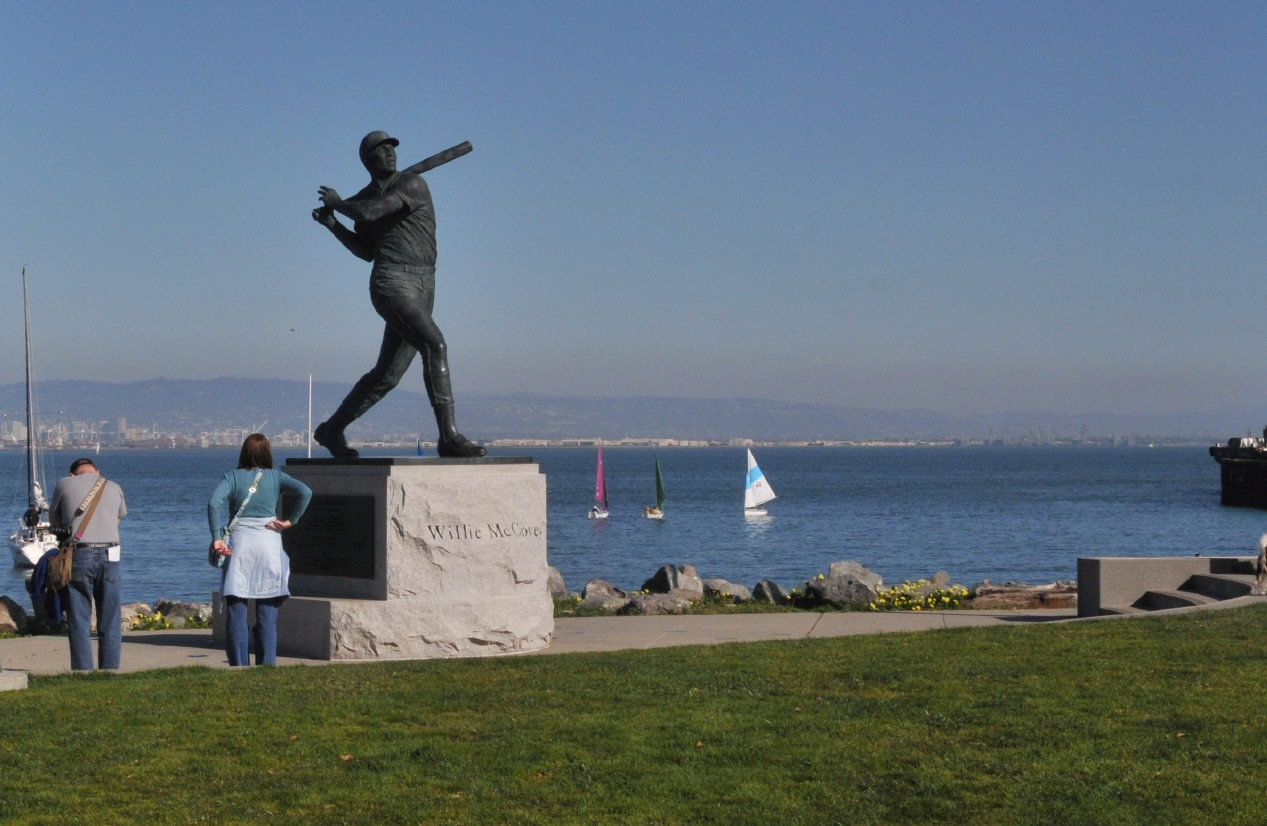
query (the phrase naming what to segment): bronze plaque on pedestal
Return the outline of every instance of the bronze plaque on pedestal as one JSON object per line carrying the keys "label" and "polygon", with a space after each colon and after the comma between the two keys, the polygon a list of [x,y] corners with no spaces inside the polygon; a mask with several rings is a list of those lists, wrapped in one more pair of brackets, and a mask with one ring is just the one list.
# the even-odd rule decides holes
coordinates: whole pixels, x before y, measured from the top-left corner
{"label": "bronze plaque on pedestal", "polygon": [[314,494],[300,522],[282,533],[284,548],[289,557],[292,574],[375,580],[375,498],[371,496],[347,496]]}

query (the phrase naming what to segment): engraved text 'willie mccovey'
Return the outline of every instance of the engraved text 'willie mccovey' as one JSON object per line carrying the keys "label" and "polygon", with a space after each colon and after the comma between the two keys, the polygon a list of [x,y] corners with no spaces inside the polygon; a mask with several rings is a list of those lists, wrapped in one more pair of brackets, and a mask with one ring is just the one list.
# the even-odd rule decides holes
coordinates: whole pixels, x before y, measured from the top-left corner
{"label": "engraved text 'willie mccovey'", "polygon": [[483,528],[468,524],[432,525],[426,526],[432,540],[473,540],[523,537],[540,538],[543,534],[544,528],[539,526],[530,526],[514,522],[507,524],[486,524]]}

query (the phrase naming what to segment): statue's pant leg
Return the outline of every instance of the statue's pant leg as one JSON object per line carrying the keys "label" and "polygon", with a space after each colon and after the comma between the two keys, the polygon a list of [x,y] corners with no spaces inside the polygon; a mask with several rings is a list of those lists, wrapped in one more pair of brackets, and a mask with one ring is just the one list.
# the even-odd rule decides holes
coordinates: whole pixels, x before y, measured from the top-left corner
{"label": "statue's pant leg", "polygon": [[373,369],[361,377],[328,421],[333,428],[340,432],[366,412],[398,384],[410,365],[417,351],[388,326],[385,330],[377,362]]}
{"label": "statue's pant leg", "polygon": [[392,332],[422,355],[426,371],[425,382],[431,404],[435,407],[453,404],[446,340],[431,315],[434,304],[434,273],[420,274],[376,270],[371,280],[371,299],[376,310]]}

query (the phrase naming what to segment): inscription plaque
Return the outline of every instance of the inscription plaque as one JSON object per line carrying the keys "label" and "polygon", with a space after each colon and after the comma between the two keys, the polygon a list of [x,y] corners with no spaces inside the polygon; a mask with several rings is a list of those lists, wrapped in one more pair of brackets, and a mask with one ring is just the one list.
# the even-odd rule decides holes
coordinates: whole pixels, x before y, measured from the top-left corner
{"label": "inscription plaque", "polygon": [[353,578],[374,580],[375,576],[375,498],[371,496],[348,496],[315,494],[299,523],[282,533],[284,548],[290,558],[291,574]]}

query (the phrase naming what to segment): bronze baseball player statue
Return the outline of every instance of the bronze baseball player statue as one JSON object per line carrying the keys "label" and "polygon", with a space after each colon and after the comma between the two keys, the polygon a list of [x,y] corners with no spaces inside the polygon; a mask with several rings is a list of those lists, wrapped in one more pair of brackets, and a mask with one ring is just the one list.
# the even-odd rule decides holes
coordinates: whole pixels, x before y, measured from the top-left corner
{"label": "bronze baseball player statue", "polygon": [[[359,454],[348,445],[343,431],[399,383],[417,353],[423,358],[425,386],[440,430],[436,450],[441,457],[476,457],[485,455],[485,448],[467,439],[457,431],[445,339],[432,317],[435,293],[436,221],[429,188],[419,173],[471,150],[467,142],[398,173],[395,149],[400,142],[383,131],[372,131],[360,142],[360,157],[371,177],[371,183],[346,201],[328,186],[318,188],[322,206],[311,213],[353,254],[373,264],[370,280],[370,295],[373,306],[386,323],[377,364],[358,381],[333,415],[314,430],[313,438],[337,458],[355,458]],[[334,213],[342,214],[353,221],[353,230],[343,225]]]}

